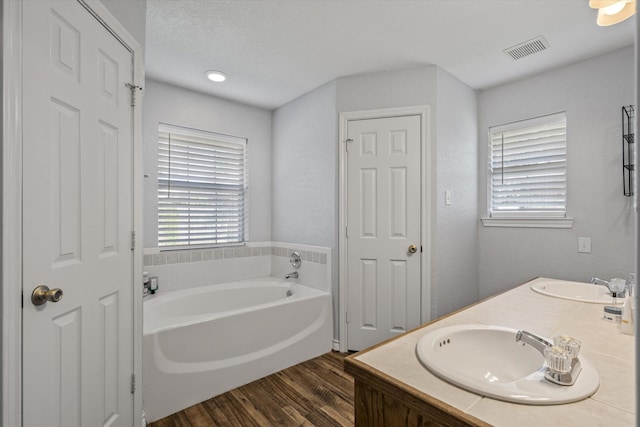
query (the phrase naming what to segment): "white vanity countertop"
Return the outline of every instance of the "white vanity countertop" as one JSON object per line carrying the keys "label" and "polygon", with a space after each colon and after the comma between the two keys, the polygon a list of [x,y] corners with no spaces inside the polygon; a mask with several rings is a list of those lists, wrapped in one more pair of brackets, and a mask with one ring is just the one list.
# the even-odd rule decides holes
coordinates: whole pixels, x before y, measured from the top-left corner
{"label": "white vanity countertop", "polygon": [[[530,285],[537,281],[554,279],[539,278],[511,290],[401,336],[380,346],[356,355],[355,359],[416,389],[488,423],[498,426],[531,426],[550,425],[573,426],[635,426],[635,375],[634,336],[623,334],[620,330],[620,325],[602,320],[603,305],[578,302],[541,295],[531,290]],[[482,324],[495,325],[525,330],[541,336],[570,335],[582,341],[581,353],[594,365],[600,377],[600,387],[594,395],[582,401],[563,405],[535,406],[504,402],[478,395],[449,384],[430,373],[419,361],[415,352],[416,343],[428,331],[446,326],[459,324]]]}

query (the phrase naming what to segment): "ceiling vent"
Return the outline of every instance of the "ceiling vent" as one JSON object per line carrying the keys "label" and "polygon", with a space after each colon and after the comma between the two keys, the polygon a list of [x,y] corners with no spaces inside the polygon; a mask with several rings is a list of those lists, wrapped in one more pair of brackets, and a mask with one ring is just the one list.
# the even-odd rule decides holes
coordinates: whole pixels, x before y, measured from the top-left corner
{"label": "ceiling vent", "polygon": [[508,48],[502,51],[509,56],[514,60],[517,60],[522,58],[545,50],[549,48],[549,44],[546,39],[542,35],[532,39]]}

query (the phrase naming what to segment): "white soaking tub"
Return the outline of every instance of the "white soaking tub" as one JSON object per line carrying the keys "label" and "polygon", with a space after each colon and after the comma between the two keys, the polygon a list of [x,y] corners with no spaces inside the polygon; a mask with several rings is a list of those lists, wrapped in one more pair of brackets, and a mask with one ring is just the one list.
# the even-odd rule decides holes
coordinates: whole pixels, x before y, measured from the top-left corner
{"label": "white soaking tub", "polygon": [[332,346],[332,305],[330,293],[276,278],[268,277],[161,293],[144,301],[143,372],[143,405],[148,421],[154,421],[202,401],[270,374],[330,351]]}

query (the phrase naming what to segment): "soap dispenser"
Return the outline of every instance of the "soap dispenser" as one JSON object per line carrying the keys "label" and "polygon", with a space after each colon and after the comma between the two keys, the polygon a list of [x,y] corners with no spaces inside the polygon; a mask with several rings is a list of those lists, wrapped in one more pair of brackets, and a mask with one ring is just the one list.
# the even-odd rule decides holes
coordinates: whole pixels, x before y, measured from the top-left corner
{"label": "soap dispenser", "polygon": [[155,294],[158,290],[158,277],[156,276],[152,276],[154,277],[149,277],[149,281],[150,285],[149,287],[149,291],[151,294]]}
{"label": "soap dispenser", "polygon": [[[635,297],[635,287],[630,282],[628,297],[625,302],[622,308],[621,325],[621,331],[626,334],[633,335],[635,331],[634,323],[633,308],[633,304]],[[635,274],[633,280],[635,283]]]}

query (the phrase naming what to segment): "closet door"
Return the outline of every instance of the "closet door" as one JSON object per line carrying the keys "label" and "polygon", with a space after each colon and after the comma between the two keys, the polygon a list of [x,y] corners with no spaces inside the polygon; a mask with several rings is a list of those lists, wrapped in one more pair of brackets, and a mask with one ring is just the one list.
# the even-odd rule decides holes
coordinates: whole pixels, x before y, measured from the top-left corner
{"label": "closet door", "polygon": [[421,262],[420,223],[421,201],[420,150],[421,132],[420,115],[348,121],[347,182],[347,322],[347,345],[349,350],[361,350],[420,325],[421,293],[420,268]]}

